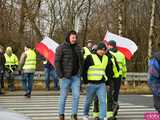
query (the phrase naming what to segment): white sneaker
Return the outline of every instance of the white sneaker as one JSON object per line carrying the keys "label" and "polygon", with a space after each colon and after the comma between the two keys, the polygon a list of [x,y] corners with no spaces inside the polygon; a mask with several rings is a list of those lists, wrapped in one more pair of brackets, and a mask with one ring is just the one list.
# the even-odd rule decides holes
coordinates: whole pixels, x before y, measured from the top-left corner
{"label": "white sneaker", "polygon": [[89,119],[88,115],[84,115],[86,116],[83,116],[83,120],[89,120]]}

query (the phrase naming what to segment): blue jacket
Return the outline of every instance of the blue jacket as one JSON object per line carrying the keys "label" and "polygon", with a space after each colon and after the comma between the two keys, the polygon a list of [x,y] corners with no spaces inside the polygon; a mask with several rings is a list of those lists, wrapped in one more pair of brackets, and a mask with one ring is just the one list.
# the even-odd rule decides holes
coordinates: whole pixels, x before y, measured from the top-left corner
{"label": "blue jacket", "polygon": [[160,96],[160,62],[156,57],[152,57],[154,58],[150,59],[148,65],[149,65],[148,72],[148,84],[151,89],[153,93],[153,94],[157,96],[157,95]]}

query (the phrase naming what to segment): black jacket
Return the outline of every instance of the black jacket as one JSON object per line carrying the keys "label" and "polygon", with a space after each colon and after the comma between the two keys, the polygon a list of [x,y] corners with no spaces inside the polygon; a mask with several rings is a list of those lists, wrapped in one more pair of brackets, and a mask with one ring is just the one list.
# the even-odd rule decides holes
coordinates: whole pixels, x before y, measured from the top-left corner
{"label": "black jacket", "polygon": [[5,69],[5,59],[4,54],[0,52],[0,73],[3,73]]}
{"label": "black jacket", "polygon": [[57,73],[60,78],[64,77],[69,78],[74,75],[81,72],[83,58],[81,48],[78,44],[71,45],[70,43],[66,41],[67,42],[62,43],[56,50],[56,57],[55,64]]}

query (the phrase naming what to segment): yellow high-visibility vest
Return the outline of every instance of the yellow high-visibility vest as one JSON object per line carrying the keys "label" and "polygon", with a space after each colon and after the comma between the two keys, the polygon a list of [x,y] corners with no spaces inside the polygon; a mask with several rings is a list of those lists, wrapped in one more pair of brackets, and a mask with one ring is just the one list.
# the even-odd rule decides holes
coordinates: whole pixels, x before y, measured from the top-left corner
{"label": "yellow high-visibility vest", "polygon": [[102,79],[103,75],[107,81],[107,77],[105,73],[105,70],[107,66],[108,62],[108,57],[105,55],[103,55],[102,59],[102,63],[96,54],[91,54],[94,64],[95,65],[90,66],[87,72],[87,76],[88,80],[93,81],[99,81]]}
{"label": "yellow high-visibility vest", "polygon": [[23,68],[23,69],[27,69],[25,70],[30,69],[31,69],[35,70],[36,68],[36,52],[35,54],[34,50],[29,49],[26,53],[27,55]]}
{"label": "yellow high-visibility vest", "polygon": [[6,59],[5,65],[18,65],[18,59],[16,55],[12,53],[11,57],[10,55],[9,57],[5,52],[4,57],[5,55],[5,61]]}
{"label": "yellow high-visibility vest", "polygon": [[119,76],[119,72],[116,65],[116,62],[113,56],[111,59],[113,66],[113,72],[114,74],[113,78],[118,78]]}
{"label": "yellow high-visibility vest", "polygon": [[85,60],[87,56],[91,54],[90,50],[88,49],[90,48],[84,47],[83,46],[84,52],[84,58]]}
{"label": "yellow high-visibility vest", "polygon": [[122,75],[122,77],[126,77],[127,68],[126,67],[126,62],[125,57],[120,51],[114,52],[110,51],[110,53],[114,56],[115,56],[116,59],[118,63],[119,69],[119,75]]}
{"label": "yellow high-visibility vest", "polygon": [[6,53],[4,54],[6,62],[5,63],[5,67],[9,69],[13,72],[13,70],[12,66],[17,65],[18,65],[18,58],[17,57],[13,52],[11,56],[8,56]]}

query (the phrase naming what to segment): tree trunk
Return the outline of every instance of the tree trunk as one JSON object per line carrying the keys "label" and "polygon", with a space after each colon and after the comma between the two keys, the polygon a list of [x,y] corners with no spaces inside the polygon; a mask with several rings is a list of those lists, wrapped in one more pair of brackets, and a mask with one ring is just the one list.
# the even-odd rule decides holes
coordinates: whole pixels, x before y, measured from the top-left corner
{"label": "tree trunk", "polygon": [[124,4],[124,0],[120,0],[118,6],[118,33],[121,37],[122,36],[123,30],[123,9],[124,5],[122,4]]}
{"label": "tree trunk", "polygon": [[83,43],[82,42],[83,46],[85,46],[85,42],[87,37],[88,27],[88,22],[89,16],[91,9],[91,0],[88,0],[88,11],[86,15],[85,24],[84,34]]}
{"label": "tree trunk", "polygon": [[39,1],[37,8],[34,14],[33,14],[31,10],[29,10],[27,4],[26,0],[22,0],[24,1],[24,6],[26,10],[27,16],[26,17],[28,18],[31,25],[36,34],[36,36],[38,40],[37,42],[42,40],[43,38],[41,33],[40,30],[36,24],[35,20],[36,16],[39,11],[41,1]]}
{"label": "tree trunk", "polygon": [[151,11],[152,9],[151,13],[150,26],[149,33],[148,46],[148,58],[152,57],[151,56],[152,50],[152,45],[154,32],[154,28],[155,16],[155,12],[156,0],[152,0],[152,7]]}
{"label": "tree trunk", "polygon": [[23,46],[24,41],[23,43],[24,38],[23,40],[24,36],[24,32],[25,22],[25,15],[24,2],[26,1],[22,0],[21,3],[21,7],[20,20],[20,24],[18,32],[19,34],[19,42],[20,46]]}

